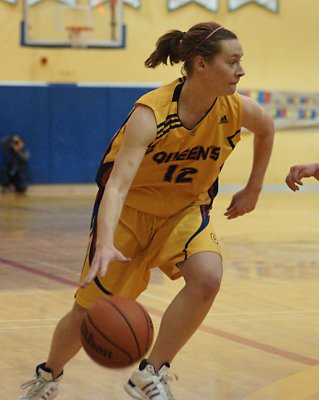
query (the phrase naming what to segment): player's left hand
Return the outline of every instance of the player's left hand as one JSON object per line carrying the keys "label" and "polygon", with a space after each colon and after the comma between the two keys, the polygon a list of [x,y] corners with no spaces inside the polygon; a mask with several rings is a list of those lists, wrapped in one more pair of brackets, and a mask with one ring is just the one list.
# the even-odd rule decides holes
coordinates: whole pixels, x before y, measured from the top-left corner
{"label": "player's left hand", "polygon": [[244,188],[235,194],[232,198],[231,202],[229,206],[224,214],[228,219],[233,219],[243,215],[250,212],[255,209],[257,201],[259,196],[260,190],[255,190]]}

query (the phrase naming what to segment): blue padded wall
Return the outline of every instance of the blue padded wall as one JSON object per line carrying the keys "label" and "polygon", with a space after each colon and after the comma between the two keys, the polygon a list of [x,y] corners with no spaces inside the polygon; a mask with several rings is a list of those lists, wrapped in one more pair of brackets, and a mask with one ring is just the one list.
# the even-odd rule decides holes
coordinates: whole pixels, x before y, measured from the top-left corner
{"label": "blue padded wall", "polygon": [[[105,86],[93,87],[70,84],[46,84],[38,86],[4,86],[0,86],[0,137],[7,135],[19,134],[24,136],[31,155],[29,166],[31,183],[90,183],[94,182],[96,171],[102,154],[108,142],[120,126],[138,98],[148,91],[154,89],[150,87],[121,87]],[[0,150],[0,163],[3,164],[4,158],[3,152]]]}
{"label": "blue padded wall", "polygon": [[[50,110],[48,109],[49,93],[47,87],[20,87],[10,86],[6,87],[0,86],[0,137],[17,134],[25,137],[26,142],[32,153],[32,161],[30,161],[30,178],[36,182],[48,182],[50,165],[48,161],[50,158]],[[0,148],[0,162],[2,167],[4,160],[4,155]]]}

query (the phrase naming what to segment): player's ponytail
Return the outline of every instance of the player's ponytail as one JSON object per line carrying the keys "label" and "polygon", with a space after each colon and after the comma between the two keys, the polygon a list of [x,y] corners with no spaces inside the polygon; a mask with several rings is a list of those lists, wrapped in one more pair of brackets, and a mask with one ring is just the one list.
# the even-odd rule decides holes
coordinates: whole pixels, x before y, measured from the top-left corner
{"label": "player's ponytail", "polygon": [[183,32],[176,30],[171,30],[159,38],[156,44],[156,47],[152,54],[149,56],[145,62],[145,66],[149,68],[155,68],[161,64],[167,65],[168,61],[169,61],[171,65],[179,63],[181,60],[179,54],[180,43],[183,36]]}

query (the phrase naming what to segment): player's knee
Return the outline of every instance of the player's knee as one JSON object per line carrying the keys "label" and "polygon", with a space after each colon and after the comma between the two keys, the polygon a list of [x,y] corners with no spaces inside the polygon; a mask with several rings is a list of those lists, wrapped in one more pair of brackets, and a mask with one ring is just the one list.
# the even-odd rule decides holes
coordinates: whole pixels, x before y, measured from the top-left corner
{"label": "player's knee", "polygon": [[222,275],[220,268],[205,268],[197,272],[199,272],[194,281],[188,283],[192,286],[192,287],[195,292],[197,297],[202,301],[207,302],[211,302],[215,298],[219,291],[221,283]]}
{"label": "player's knee", "polygon": [[187,287],[192,290],[194,298],[196,297],[199,301],[213,301],[220,288],[222,277],[222,261],[220,255],[216,253],[208,253],[208,252],[193,256],[180,265]]}
{"label": "player's knee", "polygon": [[219,291],[221,284],[221,274],[219,274],[216,270],[212,270],[206,273],[205,273],[201,280],[201,286],[202,296],[204,300],[212,300],[215,298]]}

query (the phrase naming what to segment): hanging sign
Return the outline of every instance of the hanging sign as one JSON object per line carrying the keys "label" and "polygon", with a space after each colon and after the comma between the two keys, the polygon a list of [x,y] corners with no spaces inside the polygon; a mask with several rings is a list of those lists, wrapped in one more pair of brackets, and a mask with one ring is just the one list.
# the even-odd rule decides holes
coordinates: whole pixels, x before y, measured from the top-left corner
{"label": "hanging sign", "polygon": [[[123,0],[124,4],[126,4],[134,8],[140,8],[141,4],[141,0]],[[108,2],[108,0],[90,0],[89,5],[94,8],[100,5]],[[67,5],[71,7],[77,5],[77,0],[60,0],[61,3]],[[26,2],[27,6],[31,6],[35,4],[39,3],[44,0],[26,0]],[[8,3],[15,4],[17,3],[17,0],[3,0]]]}
{"label": "hanging sign", "polygon": [[124,3],[132,7],[138,9],[136,8],[140,8],[141,4],[141,0],[124,0]]}
{"label": "hanging sign", "polygon": [[228,7],[230,11],[233,11],[241,7],[251,3],[255,3],[273,12],[278,12],[279,2],[279,0],[228,0]]}
{"label": "hanging sign", "polygon": [[168,10],[172,11],[177,9],[183,6],[191,3],[195,3],[211,11],[216,12],[218,11],[218,4],[219,0],[168,0],[167,6]]}
{"label": "hanging sign", "polygon": [[[231,12],[241,7],[250,3],[255,3],[269,10],[274,12],[278,12],[278,6],[279,0],[228,0],[228,7]],[[219,0],[168,0],[168,9],[172,11],[177,9],[183,6],[191,3],[195,3],[205,8],[214,12],[218,12],[218,6]],[[141,7],[141,0],[123,0],[124,4],[128,5],[136,9]],[[107,2],[107,0],[91,0],[91,5],[93,6]],[[61,0],[62,3],[73,5],[76,4],[76,0]],[[33,5],[38,3],[43,0],[27,0],[27,5]],[[17,4],[17,0],[3,0],[6,2],[12,4]]]}

